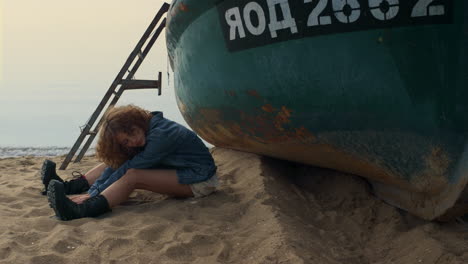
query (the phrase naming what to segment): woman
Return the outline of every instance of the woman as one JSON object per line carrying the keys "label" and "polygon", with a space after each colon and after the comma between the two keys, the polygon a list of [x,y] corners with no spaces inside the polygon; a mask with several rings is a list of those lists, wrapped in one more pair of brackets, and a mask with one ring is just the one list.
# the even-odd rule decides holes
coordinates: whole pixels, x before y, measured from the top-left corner
{"label": "woman", "polygon": [[[42,179],[47,188],[47,194],[50,206],[54,209],[56,216],[62,220],[68,220],[85,217],[94,217],[109,211],[114,207],[128,199],[133,190],[140,189],[181,197],[198,197],[207,195],[215,191],[218,184],[214,161],[209,151],[200,139],[191,131],[179,124],[164,118],[162,112],[150,112],[132,105],[111,108],[105,115],[100,130],[99,138],[96,150],[97,156],[103,163],[92,169],[81,178],[64,183],[55,172],[55,165],[49,161],[45,161],[42,172]],[[68,198],[66,195],[86,190],[89,185],[88,193]]]}

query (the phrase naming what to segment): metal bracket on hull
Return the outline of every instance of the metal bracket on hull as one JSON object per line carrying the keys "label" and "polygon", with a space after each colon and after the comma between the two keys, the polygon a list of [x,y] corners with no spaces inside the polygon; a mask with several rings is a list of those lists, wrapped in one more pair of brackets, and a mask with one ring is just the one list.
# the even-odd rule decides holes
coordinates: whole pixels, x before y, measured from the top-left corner
{"label": "metal bracket on hull", "polygon": [[[128,58],[106,93],[96,109],[82,129],[81,133],[65,159],[61,165],[60,170],[66,169],[68,165],[80,147],[85,138],[89,136],[87,140],[74,162],[79,162],[85,154],[97,134],[102,121],[102,117],[92,131],[93,126],[103,110],[115,105],[125,90],[140,89],[158,89],[158,95],[161,95],[162,74],[159,72],[157,80],[138,80],[132,79],[155,42],[166,25],[166,18],[156,27],[164,14],[168,11],[170,4],[164,3]],[[112,96],[112,100],[108,103]]]}

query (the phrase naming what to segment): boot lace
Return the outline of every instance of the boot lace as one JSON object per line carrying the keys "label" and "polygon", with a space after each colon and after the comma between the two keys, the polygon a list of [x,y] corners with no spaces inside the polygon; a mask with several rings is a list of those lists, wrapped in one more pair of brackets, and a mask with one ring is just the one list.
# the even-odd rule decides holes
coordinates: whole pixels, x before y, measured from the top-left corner
{"label": "boot lace", "polygon": [[73,171],[72,173],[73,179],[77,179],[86,177],[80,172],[78,171]]}

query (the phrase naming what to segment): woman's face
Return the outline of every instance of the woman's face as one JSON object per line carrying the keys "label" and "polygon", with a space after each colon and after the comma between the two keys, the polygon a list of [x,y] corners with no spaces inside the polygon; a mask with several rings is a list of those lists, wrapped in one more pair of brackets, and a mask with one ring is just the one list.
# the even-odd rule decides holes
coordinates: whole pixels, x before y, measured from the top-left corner
{"label": "woman's face", "polygon": [[145,132],[141,129],[137,127],[134,127],[132,132],[133,133],[129,134],[122,132],[120,132],[116,134],[116,139],[119,144],[127,148],[143,147],[146,143]]}

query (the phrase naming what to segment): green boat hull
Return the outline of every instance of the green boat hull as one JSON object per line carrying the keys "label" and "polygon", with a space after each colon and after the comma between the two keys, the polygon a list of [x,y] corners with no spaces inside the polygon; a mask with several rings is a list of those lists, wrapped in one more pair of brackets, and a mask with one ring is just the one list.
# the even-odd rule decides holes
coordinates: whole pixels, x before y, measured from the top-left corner
{"label": "green boat hull", "polygon": [[[413,13],[404,12],[408,7],[398,6],[402,17],[397,24],[368,22],[355,26],[344,25],[334,28],[300,28],[313,13],[300,14],[301,7],[290,6],[291,14],[296,19],[297,31],[291,26],[278,30],[275,38],[269,25],[275,25],[271,10],[263,10],[267,19],[263,35],[241,38],[241,27],[247,32],[246,20],[236,28],[229,24],[239,17],[227,15],[237,10],[242,14],[258,15],[267,0],[258,0],[253,9],[247,9],[247,1],[191,0],[179,0],[173,2],[169,11],[166,34],[169,57],[174,73],[176,96],[179,109],[191,128],[213,145],[334,169],[366,177],[372,184],[377,195],[388,202],[426,219],[433,219],[441,215],[454,205],[468,181],[468,106],[465,102],[468,98],[468,4],[463,0],[448,1],[451,6],[445,6],[445,20],[433,9],[426,9],[427,16],[433,12],[436,16],[414,21],[402,16],[415,15],[414,6],[424,1],[413,0]],[[288,10],[276,8],[277,21],[287,21]],[[262,20],[251,18],[251,28],[261,29]],[[363,4],[359,14],[369,19]],[[335,8],[330,2],[326,8]]]}

